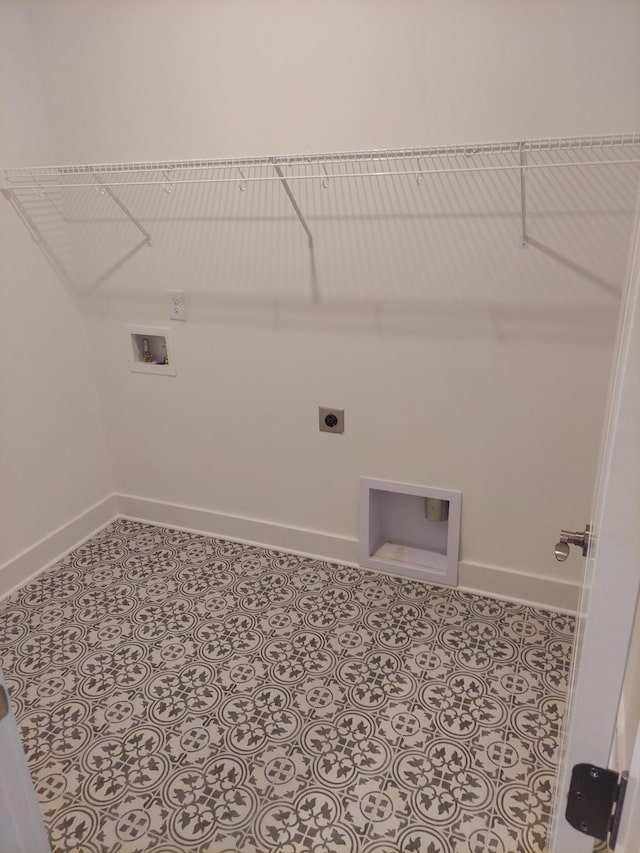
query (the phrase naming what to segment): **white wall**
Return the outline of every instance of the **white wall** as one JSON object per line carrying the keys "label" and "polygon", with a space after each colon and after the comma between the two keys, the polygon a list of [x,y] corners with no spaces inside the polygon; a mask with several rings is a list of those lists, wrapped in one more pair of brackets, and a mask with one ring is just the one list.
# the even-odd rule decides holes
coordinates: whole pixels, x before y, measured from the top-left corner
{"label": "white wall", "polygon": [[634,0],[538,0],[350,0],[108,0],[32,0],[37,46],[45,74],[55,154],[63,162],[103,162],[303,151],[320,151],[608,132],[636,128],[638,116],[636,89],[639,73],[637,51],[638,7]]}
{"label": "white wall", "polygon": [[[310,189],[303,199],[319,232],[319,305],[310,300],[303,238],[290,218],[275,233],[264,222],[266,209],[290,216],[283,196],[256,197],[258,227],[234,190],[215,196],[222,219],[196,226],[185,221],[189,205],[172,214],[137,195],[139,214],[154,232],[155,248],[142,250],[99,288],[88,308],[90,336],[103,401],[116,491],[355,538],[358,476],[367,475],[462,490],[464,582],[479,585],[483,565],[575,581],[580,577],[580,560],[558,566],[551,555],[559,527],[583,524],[588,518],[629,220],[629,188],[598,177],[585,189],[577,178],[545,184],[532,182],[532,231],[557,254],[518,247],[518,210],[512,184],[465,186],[456,210],[403,230],[403,223],[343,224],[322,217],[342,208],[338,190],[321,198]],[[83,2],[44,0],[29,4],[56,162],[89,162],[344,149],[611,132],[640,128],[640,11],[637,3],[575,0],[458,2],[351,0],[292,2]],[[129,322],[158,324],[166,317],[163,289],[180,285],[189,298],[189,320],[173,327],[178,376],[173,379],[128,374],[122,327]],[[345,407],[347,432],[340,438],[317,433],[317,405]],[[101,253],[106,242],[94,236],[92,246]],[[380,197],[368,201],[380,213]]]}
{"label": "white wall", "polygon": [[[95,384],[82,315],[67,294],[4,197],[0,196],[0,328],[0,437],[0,566],[64,525],[112,492]],[[20,161],[47,161],[51,155],[34,52],[25,7],[15,2],[0,3],[0,162],[3,166]]]}

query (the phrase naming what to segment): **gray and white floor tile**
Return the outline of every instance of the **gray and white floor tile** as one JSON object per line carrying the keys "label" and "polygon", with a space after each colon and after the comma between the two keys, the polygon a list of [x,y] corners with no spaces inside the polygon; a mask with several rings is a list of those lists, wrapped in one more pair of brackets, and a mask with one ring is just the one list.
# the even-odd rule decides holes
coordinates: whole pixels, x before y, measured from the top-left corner
{"label": "gray and white floor tile", "polygon": [[285,553],[119,519],[0,604],[0,658],[54,851],[84,853],[444,853],[541,853],[546,849],[572,649],[574,620],[565,615]]}

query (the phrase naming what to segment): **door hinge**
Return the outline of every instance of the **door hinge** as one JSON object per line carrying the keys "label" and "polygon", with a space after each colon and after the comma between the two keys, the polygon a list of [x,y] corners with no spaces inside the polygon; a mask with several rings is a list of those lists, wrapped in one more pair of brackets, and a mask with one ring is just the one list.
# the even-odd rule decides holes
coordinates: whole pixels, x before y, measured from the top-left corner
{"label": "door hinge", "polygon": [[627,782],[628,773],[619,774],[615,771],[582,762],[573,767],[565,817],[574,828],[585,834],[606,842],[610,850],[615,849]]}

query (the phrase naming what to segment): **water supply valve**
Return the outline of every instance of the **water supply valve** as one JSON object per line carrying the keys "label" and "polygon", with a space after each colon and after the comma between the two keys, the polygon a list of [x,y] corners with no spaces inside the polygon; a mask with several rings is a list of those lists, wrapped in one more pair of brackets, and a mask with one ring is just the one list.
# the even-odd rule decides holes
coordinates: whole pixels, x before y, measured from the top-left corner
{"label": "water supply valve", "polygon": [[581,548],[583,557],[587,556],[592,542],[591,525],[587,524],[584,531],[580,532],[561,530],[561,534],[559,542],[555,545],[554,554],[556,559],[561,562],[565,561],[570,553],[570,546],[573,545]]}

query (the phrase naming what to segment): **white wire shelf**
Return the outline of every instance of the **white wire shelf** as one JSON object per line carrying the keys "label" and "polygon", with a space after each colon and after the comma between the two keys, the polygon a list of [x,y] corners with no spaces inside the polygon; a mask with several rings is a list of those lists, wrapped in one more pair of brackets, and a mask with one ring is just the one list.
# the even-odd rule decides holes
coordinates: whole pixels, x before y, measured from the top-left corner
{"label": "white wire shelf", "polygon": [[[306,180],[439,174],[457,172],[517,170],[524,165],[517,158],[524,154],[563,152],[590,152],[586,158],[555,161],[528,162],[523,167],[530,169],[632,164],[640,163],[640,150],[621,157],[611,156],[613,149],[640,146],[640,132],[615,134],[443,145],[426,147],[247,157],[25,167],[5,169],[4,174],[7,185],[14,189],[33,189],[40,183],[48,189],[63,189],[68,187],[127,186],[144,184],[163,185],[170,183],[213,183],[269,181],[282,181],[281,175],[275,173],[275,166],[290,170],[286,175],[287,180]],[[222,172],[228,174],[189,176],[193,171]],[[488,158],[490,162],[464,163],[469,158]],[[506,156],[508,160],[504,161],[492,159]],[[117,179],[117,175],[134,177]]]}
{"label": "white wire shelf", "polygon": [[[441,223],[456,217],[508,216],[515,227],[509,234],[519,246],[540,245],[530,239],[527,215],[528,194],[534,223],[538,225],[542,197],[555,206],[565,203],[590,213],[606,204],[613,210],[620,199],[634,194],[640,172],[640,136],[640,132],[324,153],[7,168],[0,175],[0,189],[54,269],[71,290],[83,285],[97,287],[116,272],[145,246],[157,245],[157,255],[169,263],[178,232],[195,253],[200,250],[195,236],[204,222],[210,223],[209,242],[244,217],[247,234],[252,233],[250,223],[265,223],[275,235],[280,224],[297,219],[306,237],[308,268],[314,299],[318,294],[318,276],[331,267],[332,252],[345,251],[343,244],[361,227],[360,241],[369,240],[363,229],[383,223],[387,231],[376,232],[378,245],[403,221],[416,246],[423,239],[409,225],[423,220],[431,223],[424,240],[431,240]],[[291,245],[298,258],[298,241]]]}

